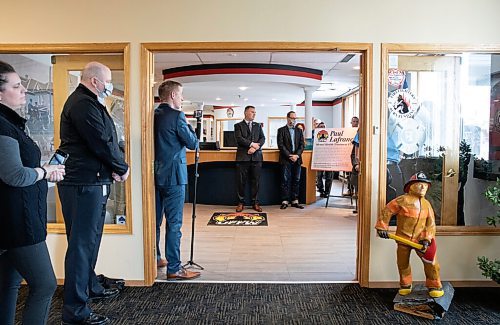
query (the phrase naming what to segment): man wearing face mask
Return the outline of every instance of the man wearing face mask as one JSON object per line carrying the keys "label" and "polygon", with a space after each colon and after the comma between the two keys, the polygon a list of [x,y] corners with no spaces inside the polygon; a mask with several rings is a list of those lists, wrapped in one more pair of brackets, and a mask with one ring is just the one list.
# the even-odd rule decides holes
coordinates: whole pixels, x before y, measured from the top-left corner
{"label": "man wearing face mask", "polygon": [[86,65],[82,73],[81,82],[73,93],[68,98],[62,111],[60,126],[61,150],[69,154],[66,164],[66,180],[57,185],[65,223],[68,245],[65,260],[65,278],[62,317],[63,324],[105,324],[110,321],[106,316],[93,313],[87,302],[114,297],[119,294],[119,289],[104,289],[97,279],[94,269],[96,264],[103,228],[107,201],[113,180],[120,182],[125,181],[129,174],[129,168],[119,147],[114,123],[105,106],[105,98],[112,94],[111,71],[107,66],[97,62],[91,62]]}

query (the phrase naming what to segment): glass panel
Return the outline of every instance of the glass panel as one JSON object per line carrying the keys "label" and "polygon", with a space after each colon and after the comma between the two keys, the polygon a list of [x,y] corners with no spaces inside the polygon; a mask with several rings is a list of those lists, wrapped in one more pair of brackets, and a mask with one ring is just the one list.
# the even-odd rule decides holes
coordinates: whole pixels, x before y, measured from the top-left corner
{"label": "glass panel", "polygon": [[[500,54],[464,54],[462,70],[464,74],[464,79],[462,83],[463,95],[461,118],[461,166],[466,166],[459,176],[466,181],[464,188],[458,193],[464,197],[464,215],[462,220],[465,225],[486,225],[486,217],[496,215],[497,209],[487,200],[483,194],[487,187],[495,183],[500,174]],[[470,157],[471,161],[467,167],[467,161]]]}
{"label": "glass panel", "polygon": [[234,119],[217,119],[217,141],[219,141],[221,147],[226,148],[232,148],[236,147],[236,141],[234,137],[234,125],[242,120],[234,117]]}
{"label": "glass panel", "polygon": [[[18,73],[21,78],[23,86],[27,89],[26,96],[26,106],[18,111],[18,114],[26,119],[26,131],[31,138],[36,142],[42,152],[41,165],[49,160],[54,150],[54,118],[53,97],[52,68],[50,55],[44,54],[0,54],[0,60],[8,63],[12,65]],[[55,222],[56,218],[55,211],[55,185],[52,183],[48,183],[49,188],[47,201],[48,215],[49,222]]]}
{"label": "glass panel", "polygon": [[387,157],[387,179],[386,198],[387,202],[404,193],[404,185],[414,173],[422,171],[433,181],[426,197],[433,205],[438,225],[486,225],[486,216],[495,215],[495,209],[485,198],[483,194],[487,186],[500,174],[498,160],[500,156],[500,108],[499,104],[500,66],[499,54],[460,53],[456,54],[390,54],[389,59],[388,84]]}
{"label": "glass panel", "polygon": [[[41,164],[47,163],[55,150],[54,143],[54,117],[63,107],[54,107],[54,80],[55,58],[52,54],[0,54],[0,59],[12,65],[21,77],[23,86],[27,89],[27,102],[25,107],[19,110],[19,114],[27,120],[26,130],[29,135],[38,145],[42,153]],[[120,148],[125,151],[124,98],[124,70],[113,70],[112,75],[114,87],[113,94],[107,100],[107,106],[115,122],[117,134],[120,140]],[[113,184],[107,206],[106,223],[121,223],[126,221],[125,184],[123,183]],[[56,187],[54,183],[48,183],[47,210],[48,223],[57,223],[56,200]],[[80,82],[80,71],[68,71],[67,77],[68,87],[68,95],[74,91]],[[82,67],[88,62],[94,60],[89,58],[82,63]],[[58,54],[58,58],[70,56]],[[122,60],[122,56],[116,55]],[[62,217],[58,220],[62,222]]]}
{"label": "glass panel", "polygon": [[344,127],[348,127],[350,126],[351,118],[354,116],[359,117],[359,91],[356,92],[346,97],[344,101]]}
{"label": "glass panel", "polygon": [[[277,117],[273,118],[268,118],[269,128],[269,133],[266,137],[266,142],[265,147],[273,148],[277,148],[277,130],[287,124],[287,118],[285,117],[281,118]],[[305,121],[304,117],[297,117],[296,122],[296,124],[300,124],[305,125]]]}

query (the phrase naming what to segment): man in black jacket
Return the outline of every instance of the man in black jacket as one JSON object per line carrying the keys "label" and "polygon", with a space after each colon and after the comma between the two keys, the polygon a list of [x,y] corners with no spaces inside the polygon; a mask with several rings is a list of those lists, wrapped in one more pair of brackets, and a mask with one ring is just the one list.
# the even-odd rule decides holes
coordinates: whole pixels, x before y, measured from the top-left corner
{"label": "man in black jacket", "polygon": [[62,316],[63,324],[105,324],[110,321],[106,316],[93,313],[86,302],[92,300],[114,297],[119,293],[119,289],[104,289],[98,280],[94,270],[96,264],[104,223],[107,201],[113,179],[122,182],[126,180],[129,174],[129,168],[119,147],[114,123],[104,104],[104,99],[112,93],[111,72],[109,68],[99,62],[90,62],[83,70],[80,84],[68,98],[62,111],[60,126],[61,150],[69,154],[66,164],[66,179],[58,184],[58,191],[62,206],[68,242],[68,246],[65,259],[65,274],[64,297]]}
{"label": "man in black jacket", "polygon": [[281,209],[287,209],[289,202],[292,206],[303,210],[304,206],[299,204],[298,200],[300,179],[302,160],[301,156],[304,149],[304,138],[302,130],[295,126],[296,114],[293,110],[287,113],[287,125],[284,126],[278,129],[277,138],[277,142],[280,153],[279,160],[282,169],[281,188],[281,194],[282,200]]}
{"label": "man in black jacket", "polygon": [[244,208],[245,189],[247,178],[250,178],[252,198],[252,206],[255,211],[262,212],[262,209],[259,204],[258,199],[259,182],[263,158],[262,153],[262,147],[265,142],[265,137],[261,125],[253,121],[256,114],[254,106],[246,106],[244,111],[245,119],[234,125],[235,136],[237,143],[237,152],[236,156],[238,179],[237,177],[238,195],[238,205],[235,212],[241,212]]}

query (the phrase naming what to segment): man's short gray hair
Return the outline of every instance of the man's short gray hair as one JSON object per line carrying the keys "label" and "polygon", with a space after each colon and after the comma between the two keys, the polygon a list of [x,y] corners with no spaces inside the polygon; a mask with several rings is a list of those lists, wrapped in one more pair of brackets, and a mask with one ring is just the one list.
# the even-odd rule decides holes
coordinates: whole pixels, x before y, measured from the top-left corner
{"label": "man's short gray hair", "polygon": [[82,81],[88,81],[92,78],[95,77],[99,79],[103,82],[106,80],[101,80],[104,78],[105,72],[108,68],[108,67],[101,63],[97,62],[89,62],[85,67],[82,72],[82,76],[81,77]]}

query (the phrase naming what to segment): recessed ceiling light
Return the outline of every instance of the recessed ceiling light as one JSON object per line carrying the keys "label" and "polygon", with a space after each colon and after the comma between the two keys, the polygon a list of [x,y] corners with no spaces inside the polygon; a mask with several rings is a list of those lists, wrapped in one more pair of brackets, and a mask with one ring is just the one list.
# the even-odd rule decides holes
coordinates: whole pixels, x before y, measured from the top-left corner
{"label": "recessed ceiling light", "polygon": [[360,70],[360,66],[354,66],[353,69],[356,70]]}
{"label": "recessed ceiling light", "polygon": [[218,97],[214,100],[220,101],[221,99],[222,98]]}
{"label": "recessed ceiling light", "polygon": [[245,86],[241,86],[237,88],[243,91],[249,88]]}
{"label": "recessed ceiling light", "polygon": [[245,98],[242,100],[247,101],[248,101],[248,98]]}

